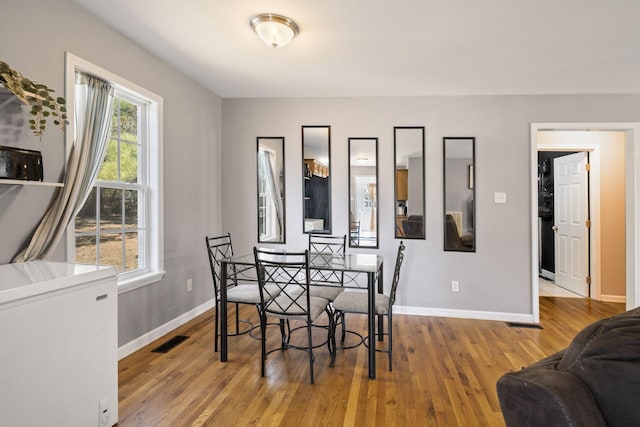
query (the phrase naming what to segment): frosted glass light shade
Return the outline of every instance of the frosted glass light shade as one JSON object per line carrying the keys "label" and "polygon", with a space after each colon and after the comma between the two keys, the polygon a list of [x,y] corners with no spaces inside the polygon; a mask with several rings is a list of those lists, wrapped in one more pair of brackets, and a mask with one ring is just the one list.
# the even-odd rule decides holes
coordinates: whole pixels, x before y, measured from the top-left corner
{"label": "frosted glass light shade", "polygon": [[299,31],[297,24],[289,18],[280,15],[272,14],[262,14],[256,16],[251,19],[250,24],[253,29],[264,43],[274,48],[282,47],[288,44]]}

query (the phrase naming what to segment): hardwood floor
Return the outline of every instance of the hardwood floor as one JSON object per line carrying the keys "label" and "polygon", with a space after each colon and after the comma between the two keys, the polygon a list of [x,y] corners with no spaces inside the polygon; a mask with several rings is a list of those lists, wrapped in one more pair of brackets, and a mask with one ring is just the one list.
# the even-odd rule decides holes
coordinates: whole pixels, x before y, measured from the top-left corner
{"label": "hardwood floor", "polygon": [[[207,312],[119,362],[119,426],[243,426],[248,425],[271,426],[394,426],[504,426],[495,389],[496,380],[505,372],[518,369],[565,347],[577,332],[589,323],[624,311],[624,304],[604,303],[583,299],[542,297],[540,301],[541,329],[526,327],[510,327],[504,322],[398,315],[394,316],[394,349],[393,372],[388,371],[386,354],[377,354],[377,380],[368,380],[366,347],[339,351],[335,367],[330,369],[328,352],[325,346],[315,350],[315,385],[309,384],[308,359],[306,352],[291,350],[271,354],[267,360],[267,378],[260,378],[260,343],[246,335],[229,338],[229,361],[221,364],[218,353],[213,352],[213,311]],[[164,355],[149,351],[175,335],[187,335],[191,337]],[[349,329],[367,330],[365,316],[348,315]],[[254,307],[243,307],[240,314],[258,320]],[[280,332],[273,327],[269,335],[275,339]],[[320,341],[324,331],[317,329],[316,335]]]}

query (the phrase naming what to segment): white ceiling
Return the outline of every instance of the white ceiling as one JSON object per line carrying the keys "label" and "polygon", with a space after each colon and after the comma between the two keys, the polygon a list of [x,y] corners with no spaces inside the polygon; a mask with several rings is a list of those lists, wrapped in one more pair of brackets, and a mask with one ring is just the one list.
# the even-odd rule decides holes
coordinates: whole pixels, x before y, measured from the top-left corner
{"label": "white ceiling", "polygon": [[[224,98],[257,97],[334,97],[503,94],[640,93],[640,0],[393,0],[273,0],[73,0],[116,29]],[[301,33],[286,47],[275,50],[262,43],[249,27],[250,17],[263,12],[283,14],[296,21]]]}

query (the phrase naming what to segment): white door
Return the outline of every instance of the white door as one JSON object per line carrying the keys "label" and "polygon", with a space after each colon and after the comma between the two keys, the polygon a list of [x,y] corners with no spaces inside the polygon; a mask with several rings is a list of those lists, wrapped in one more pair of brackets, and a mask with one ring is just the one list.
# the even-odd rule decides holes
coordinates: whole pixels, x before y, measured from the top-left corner
{"label": "white door", "polygon": [[588,180],[586,168],[587,152],[580,152],[554,159],[554,182],[555,280],[556,284],[585,297],[589,297],[589,288],[586,280],[588,269],[588,232],[587,228],[588,196]]}

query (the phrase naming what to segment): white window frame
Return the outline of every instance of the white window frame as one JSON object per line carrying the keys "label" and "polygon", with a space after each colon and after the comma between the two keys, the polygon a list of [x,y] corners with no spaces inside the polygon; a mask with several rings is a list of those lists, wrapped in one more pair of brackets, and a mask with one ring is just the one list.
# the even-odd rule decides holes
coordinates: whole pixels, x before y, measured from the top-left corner
{"label": "white window frame", "polygon": [[[68,110],[69,121],[65,138],[67,160],[73,143],[75,124],[74,112],[75,86],[75,71],[78,70],[95,76],[107,81],[123,94],[133,93],[137,99],[144,99],[148,115],[148,120],[143,120],[141,133],[148,136],[148,145],[143,148],[147,167],[139,172],[145,176],[148,187],[146,198],[146,206],[142,209],[144,213],[144,247],[139,252],[145,257],[143,269],[119,274],[118,283],[118,293],[127,292],[160,281],[164,275],[163,224],[163,202],[162,169],[163,162],[162,147],[163,98],[108,71],[66,51],[65,60],[65,96],[68,101]],[[75,260],[75,231],[74,220],[67,226],[66,241],[66,252],[67,260]]]}

